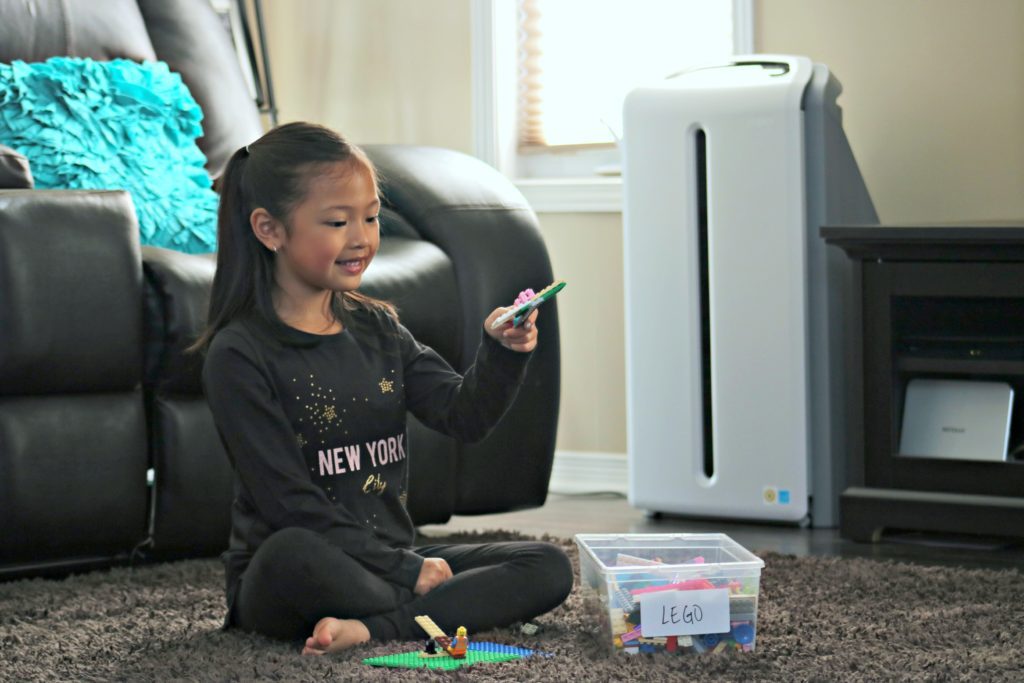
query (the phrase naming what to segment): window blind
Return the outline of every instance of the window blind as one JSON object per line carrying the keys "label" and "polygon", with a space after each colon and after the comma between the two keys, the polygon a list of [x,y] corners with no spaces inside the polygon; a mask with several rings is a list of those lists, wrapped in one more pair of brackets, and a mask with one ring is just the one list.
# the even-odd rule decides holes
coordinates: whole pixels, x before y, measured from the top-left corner
{"label": "window blind", "polygon": [[589,147],[613,145],[621,125],[621,104],[630,90],[646,82],[654,81],[698,64],[726,59],[733,54],[733,3],[722,0],[518,0],[518,54],[517,131],[519,151],[527,153],[555,148]]}

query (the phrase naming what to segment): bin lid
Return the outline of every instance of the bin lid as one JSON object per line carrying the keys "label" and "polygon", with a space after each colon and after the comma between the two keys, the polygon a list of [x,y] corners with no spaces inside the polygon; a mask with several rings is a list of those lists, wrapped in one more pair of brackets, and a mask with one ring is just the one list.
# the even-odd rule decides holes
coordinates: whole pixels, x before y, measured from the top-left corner
{"label": "bin lid", "polygon": [[620,555],[630,556],[647,555],[654,556],[656,550],[686,550],[703,553],[704,561],[698,565],[692,562],[676,563],[662,561],[657,564],[659,568],[698,570],[702,572],[720,569],[747,571],[759,570],[764,567],[764,561],[725,534],[717,533],[676,533],[672,534],[576,534],[574,538],[582,555],[586,554],[605,571],[613,573],[620,572],[636,572],[639,566],[650,571],[651,563],[646,561],[629,564],[627,558],[626,563],[609,565],[599,557],[598,552],[607,557],[607,551],[616,551],[616,559]]}

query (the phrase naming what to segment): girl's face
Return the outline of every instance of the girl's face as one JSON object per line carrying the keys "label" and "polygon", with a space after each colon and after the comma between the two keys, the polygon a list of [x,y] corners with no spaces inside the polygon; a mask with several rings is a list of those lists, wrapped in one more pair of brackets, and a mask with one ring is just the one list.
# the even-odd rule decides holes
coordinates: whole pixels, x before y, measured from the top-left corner
{"label": "girl's face", "polygon": [[306,195],[290,214],[290,232],[276,258],[278,275],[301,282],[314,289],[341,291],[355,290],[360,284],[362,275],[377,252],[380,241],[378,216],[381,204],[373,174],[361,163],[353,161],[331,164],[311,177]]}

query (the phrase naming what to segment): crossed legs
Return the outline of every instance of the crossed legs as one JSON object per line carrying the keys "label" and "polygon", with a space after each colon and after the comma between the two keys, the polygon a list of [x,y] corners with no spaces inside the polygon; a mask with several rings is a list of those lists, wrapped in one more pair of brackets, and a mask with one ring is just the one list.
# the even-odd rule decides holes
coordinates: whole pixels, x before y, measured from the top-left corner
{"label": "crossed legs", "polygon": [[242,628],[280,639],[306,641],[307,649],[338,650],[365,640],[416,639],[424,636],[413,617],[427,613],[444,631],[453,633],[458,626],[465,626],[471,633],[530,619],[560,605],[570,593],[573,579],[572,567],[565,553],[553,544],[541,542],[516,542],[456,545],[429,545],[413,549],[423,557],[441,557],[449,563],[454,577],[420,597],[407,588],[389,583],[314,532],[294,527],[276,532],[260,546],[242,577],[236,603],[235,623]]}

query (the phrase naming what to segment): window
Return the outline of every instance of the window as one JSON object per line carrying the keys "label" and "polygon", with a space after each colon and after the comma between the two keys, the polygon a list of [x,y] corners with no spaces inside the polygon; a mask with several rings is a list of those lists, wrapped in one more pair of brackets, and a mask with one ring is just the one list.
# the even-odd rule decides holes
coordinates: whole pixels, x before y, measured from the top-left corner
{"label": "window", "polygon": [[621,132],[621,101],[633,87],[663,78],[697,64],[724,60],[733,55],[753,52],[750,0],[474,0],[473,54],[475,147],[477,155],[514,179],[527,194],[541,192],[550,200],[560,195],[580,210],[621,210],[616,139]]}

